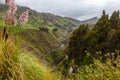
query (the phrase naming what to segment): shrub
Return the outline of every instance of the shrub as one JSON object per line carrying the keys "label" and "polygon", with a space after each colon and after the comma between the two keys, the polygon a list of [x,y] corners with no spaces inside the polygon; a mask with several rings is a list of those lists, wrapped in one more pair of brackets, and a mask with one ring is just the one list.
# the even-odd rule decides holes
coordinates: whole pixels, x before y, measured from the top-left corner
{"label": "shrub", "polygon": [[55,32],[59,30],[57,28],[53,28],[53,29],[51,30]]}

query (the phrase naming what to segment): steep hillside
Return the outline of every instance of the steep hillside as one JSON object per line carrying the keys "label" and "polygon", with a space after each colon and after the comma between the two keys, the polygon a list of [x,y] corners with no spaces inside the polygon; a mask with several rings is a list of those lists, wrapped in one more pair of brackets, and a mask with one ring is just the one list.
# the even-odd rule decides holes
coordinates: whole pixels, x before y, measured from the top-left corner
{"label": "steep hillside", "polygon": [[[53,14],[49,13],[38,12],[27,7],[18,6],[17,17],[20,17],[18,15],[24,11],[24,10],[29,9],[30,11],[30,15],[28,23],[24,25],[24,28],[31,29],[31,28],[34,29],[39,29],[39,27],[48,27],[50,29],[58,28],[59,29],[70,31],[75,27],[78,26],[80,21],[73,19],[65,17],[58,16]],[[4,11],[7,10],[4,5],[0,4],[0,13],[6,12]]]}
{"label": "steep hillside", "polygon": [[25,41],[23,45],[23,48],[28,51],[37,55],[37,57],[41,58],[42,56],[50,52],[54,49],[59,47],[60,45],[60,40],[56,37],[58,36],[56,36],[51,32],[47,32],[38,30],[34,30],[30,29],[31,30],[26,30],[21,32],[20,34],[22,39]]}
{"label": "steep hillside", "polygon": [[[77,20],[71,18],[58,16],[53,14],[49,13],[38,12],[27,7],[18,6],[17,15],[16,13],[17,18],[19,18],[18,14],[19,16],[24,10],[29,9],[30,11],[29,16],[29,20],[26,24],[22,25],[22,29],[23,29],[25,30],[20,33],[20,37],[24,40],[23,46],[22,47],[26,50],[32,53],[36,54],[37,57],[41,59],[43,56],[49,53],[55,49],[60,47],[61,46],[61,42],[63,42],[67,37],[72,30],[79,25],[80,22]],[[3,14],[7,9],[8,8],[1,4],[0,5],[0,20],[3,20]],[[45,29],[44,28],[48,30],[48,31],[41,30],[41,29]]]}

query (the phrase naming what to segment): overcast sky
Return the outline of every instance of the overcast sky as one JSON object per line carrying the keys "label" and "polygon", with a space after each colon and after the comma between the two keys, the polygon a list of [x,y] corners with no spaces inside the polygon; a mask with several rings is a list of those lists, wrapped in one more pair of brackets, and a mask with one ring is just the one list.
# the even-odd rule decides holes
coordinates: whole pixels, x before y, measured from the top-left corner
{"label": "overcast sky", "polygon": [[52,13],[58,15],[69,17],[75,18],[76,19],[83,20],[88,19],[92,17],[99,16],[101,15],[102,10],[106,10],[106,12],[110,14],[115,10],[120,10],[120,0],[15,0],[17,4],[30,7],[32,9],[36,10],[40,12],[47,12]]}

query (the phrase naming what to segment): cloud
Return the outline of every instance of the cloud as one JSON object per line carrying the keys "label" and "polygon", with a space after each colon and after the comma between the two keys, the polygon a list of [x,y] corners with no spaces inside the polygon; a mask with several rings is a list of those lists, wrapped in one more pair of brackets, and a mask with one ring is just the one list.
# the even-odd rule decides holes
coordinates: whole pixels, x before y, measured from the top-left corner
{"label": "cloud", "polygon": [[40,12],[46,12],[53,13],[57,15],[61,15],[63,16],[70,17],[82,20],[85,19],[86,19],[96,16],[100,16],[101,13],[104,8],[108,13],[112,14],[111,13],[115,10],[119,10],[120,8],[120,0],[15,0],[17,4],[25,6],[27,6]]}

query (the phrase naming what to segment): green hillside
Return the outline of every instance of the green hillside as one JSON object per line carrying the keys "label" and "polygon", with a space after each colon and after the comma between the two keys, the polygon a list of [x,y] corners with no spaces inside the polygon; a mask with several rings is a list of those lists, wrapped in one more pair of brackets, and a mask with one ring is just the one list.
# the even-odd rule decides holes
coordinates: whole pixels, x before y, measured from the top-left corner
{"label": "green hillside", "polygon": [[[0,80],[120,80],[120,16],[119,11],[114,11],[112,15],[110,16],[103,10],[102,16],[100,18],[97,22],[96,24],[90,24],[92,25],[84,24],[83,24],[78,27],[77,26],[79,25],[79,21],[75,20],[71,18],[58,16],[48,13],[41,13],[30,9],[30,14],[29,21],[25,24],[21,25],[18,23],[15,27],[11,24],[4,23],[3,16],[4,15],[7,8],[3,5],[0,4]],[[24,7],[22,7],[18,6],[18,10],[16,14],[18,19],[20,13],[25,10],[30,8]]]}
{"label": "green hillside", "polygon": [[[75,27],[79,25],[80,21],[70,18],[58,16],[50,13],[46,13],[38,12],[27,7],[18,6],[17,15],[17,17],[20,17],[18,15],[24,11],[24,10],[29,9],[30,11],[30,15],[29,13],[30,17],[29,15],[29,20],[27,24],[23,25],[24,28],[31,29],[39,29],[41,27],[46,27],[50,29],[52,29],[56,28],[61,29],[65,31],[65,30],[70,31]],[[0,5],[0,13],[4,13],[4,11],[8,8],[5,8],[5,6],[1,4]]]}
{"label": "green hillside", "polygon": [[[58,16],[50,13],[46,13],[36,12],[36,11],[31,9],[27,7],[18,6],[17,14],[16,14],[18,19],[19,17],[19,16],[24,10],[28,9],[30,10],[29,17],[29,21],[25,24],[21,26],[23,30],[20,34],[19,32],[20,37],[24,40],[22,47],[23,49],[33,53],[40,59],[45,55],[60,47],[63,41],[64,42],[69,36],[68,37],[69,33],[70,32],[75,28],[78,26],[79,22],[80,21],[71,18]],[[1,14],[0,18],[1,22],[3,22],[3,16],[5,15],[3,15],[7,9],[8,8],[1,4],[0,5],[0,16]],[[3,23],[1,23],[2,26]],[[19,26],[19,24],[16,25]]]}
{"label": "green hillside", "polygon": [[23,45],[23,48],[30,52],[34,53],[38,56],[36,57],[41,57],[41,55],[46,54],[51,51],[51,50],[59,47],[61,43],[61,41],[56,37],[58,36],[55,36],[52,32],[48,32],[37,30],[24,30],[26,31],[22,31],[20,34],[21,38],[25,41]]}

